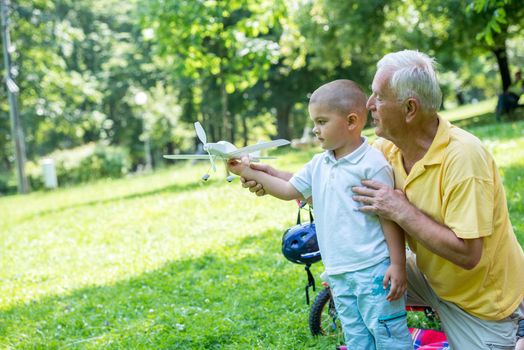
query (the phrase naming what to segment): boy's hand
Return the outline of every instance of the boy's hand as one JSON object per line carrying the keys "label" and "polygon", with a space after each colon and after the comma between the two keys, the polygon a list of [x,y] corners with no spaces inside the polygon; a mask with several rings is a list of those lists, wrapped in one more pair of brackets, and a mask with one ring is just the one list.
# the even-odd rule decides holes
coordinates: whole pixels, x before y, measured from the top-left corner
{"label": "boy's hand", "polygon": [[227,167],[229,171],[237,175],[242,176],[246,169],[249,169],[249,163],[250,165],[249,158],[247,157],[244,157],[240,158],[233,158],[228,160],[227,163]]}
{"label": "boy's hand", "polygon": [[[262,185],[253,180],[248,180],[244,177],[241,177],[240,180],[244,188],[249,188],[249,192],[256,193],[257,196],[263,196],[266,194],[264,189]],[[252,163],[249,165],[252,169],[264,172],[272,176],[275,176],[275,170],[270,166],[266,164],[260,163]]]}
{"label": "boy's hand", "polygon": [[387,300],[390,301],[396,300],[405,295],[407,288],[407,282],[406,269],[405,265],[391,264],[388,268],[385,275],[383,283],[384,288],[387,288],[390,283],[390,291],[386,297]]}
{"label": "boy's hand", "polygon": [[[260,163],[250,163],[249,165],[251,169],[263,172],[267,174],[281,179],[287,181],[293,176],[293,173],[278,170],[266,164]],[[264,196],[266,193],[262,185],[253,180],[249,180],[243,177],[240,178],[243,187],[248,188],[250,192],[254,193],[258,196]]]}

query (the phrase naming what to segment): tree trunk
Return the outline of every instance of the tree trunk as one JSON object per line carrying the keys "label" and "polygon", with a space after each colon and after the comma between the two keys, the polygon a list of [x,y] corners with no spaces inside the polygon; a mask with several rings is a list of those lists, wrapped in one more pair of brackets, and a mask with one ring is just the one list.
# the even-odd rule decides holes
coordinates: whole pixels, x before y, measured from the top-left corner
{"label": "tree trunk", "polygon": [[208,143],[212,142],[216,142],[221,139],[220,138],[216,138],[219,132],[217,124],[218,124],[218,121],[210,115],[208,117],[207,113],[203,113],[205,116],[206,121],[207,119],[207,129],[205,129]]}
{"label": "tree trunk", "polygon": [[243,143],[243,147],[246,147],[248,144],[248,134],[247,119],[245,116],[241,116],[242,128]]}
{"label": "tree trunk", "polygon": [[229,141],[234,144],[236,140],[236,132],[237,127],[236,118],[234,114],[232,113],[228,113],[230,121],[230,137]]}
{"label": "tree trunk", "polygon": [[511,84],[511,78],[509,69],[507,54],[505,41],[502,46],[493,50],[498,64],[502,83],[502,91],[505,93]]}
{"label": "tree trunk", "polygon": [[223,140],[227,140],[227,139],[230,135],[230,128],[228,114],[228,99],[227,92],[225,86],[224,78],[222,76],[220,85],[221,93],[221,103],[222,111],[221,109],[222,125],[222,134],[220,139]]}
{"label": "tree trunk", "polygon": [[166,143],[165,148],[165,154],[174,154],[175,148],[174,142],[170,141]]}
{"label": "tree trunk", "polygon": [[277,138],[289,139],[290,135],[289,128],[289,119],[292,106],[291,104],[283,104],[278,106],[277,107]]}

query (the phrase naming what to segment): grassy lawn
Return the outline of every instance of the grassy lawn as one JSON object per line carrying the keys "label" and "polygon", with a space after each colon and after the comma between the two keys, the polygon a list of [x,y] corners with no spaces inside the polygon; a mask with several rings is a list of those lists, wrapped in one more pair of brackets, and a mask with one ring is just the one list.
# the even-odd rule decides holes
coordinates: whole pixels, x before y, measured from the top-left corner
{"label": "grassy lawn", "polygon": [[441,116],[453,122],[455,121],[473,118],[476,118],[483,115],[488,114],[493,118],[491,112],[495,110],[497,99],[496,97],[487,100],[481,101],[477,103],[460,106],[456,108],[448,110],[442,111],[440,113]]}
{"label": "grassy lawn", "polygon": [[[221,169],[208,183],[201,183],[200,177],[207,169],[207,165],[180,164],[154,174],[115,181],[104,181],[80,187],[0,198],[0,348],[11,349],[333,349],[336,339],[311,338],[307,325],[308,310],[304,297],[305,273],[301,267],[287,262],[280,252],[280,239],[284,230],[295,222],[296,204],[266,197],[258,199],[235,183],[227,184]],[[504,179],[512,221],[520,243],[524,245],[524,180],[524,122],[465,126],[481,138],[494,154]],[[297,170],[313,153],[289,151],[271,164],[290,170]],[[318,263],[312,270],[316,277],[322,270]]]}

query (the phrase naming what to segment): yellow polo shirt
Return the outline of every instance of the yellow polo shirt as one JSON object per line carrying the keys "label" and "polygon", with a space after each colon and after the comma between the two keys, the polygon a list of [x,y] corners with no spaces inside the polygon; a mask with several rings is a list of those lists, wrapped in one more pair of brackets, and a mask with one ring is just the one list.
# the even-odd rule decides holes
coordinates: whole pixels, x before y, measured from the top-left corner
{"label": "yellow polo shirt", "polygon": [[392,142],[382,139],[376,140],[374,146],[381,150],[394,169],[395,187],[404,191],[410,202],[436,221],[448,227],[459,237],[465,239],[483,238],[483,253],[479,263],[473,270],[466,270],[433,253],[408,235],[406,239],[410,247],[416,254],[418,267],[425,275],[429,283],[440,298],[454,303],[469,313],[482,319],[491,320],[500,320],[510,315],[524,298],[524,253],[517,240],[510,222],[504,189],[495,162],[490,154],[476,137],[439,117],[439,127],[434,140],[425,156],[414,165],[409,175],[405,172],[400,151]]}

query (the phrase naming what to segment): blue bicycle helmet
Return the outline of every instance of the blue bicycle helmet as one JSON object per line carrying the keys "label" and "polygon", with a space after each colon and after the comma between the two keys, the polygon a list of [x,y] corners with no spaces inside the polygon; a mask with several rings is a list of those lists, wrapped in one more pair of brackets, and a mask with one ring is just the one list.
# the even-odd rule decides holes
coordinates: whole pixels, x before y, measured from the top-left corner
{"label": "blue bicycle helmet", "polygon": [[293,263],[310,265],[321,260],[321,257],[318,245],[314,223],[306,223],[304,224],[298,224],[288,229],[284,234],[282,240],[282,252],[285,257]]}

